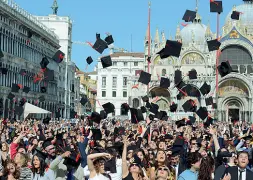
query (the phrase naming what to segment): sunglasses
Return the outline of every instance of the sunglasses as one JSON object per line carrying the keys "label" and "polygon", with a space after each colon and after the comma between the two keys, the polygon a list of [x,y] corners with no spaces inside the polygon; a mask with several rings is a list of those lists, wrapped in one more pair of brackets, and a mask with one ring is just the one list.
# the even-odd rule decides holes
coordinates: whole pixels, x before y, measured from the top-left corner
{"label": "sunglasses", "polygon": [[169,169],[167,168],[163,168],[162,167],[158,168],[159,171],[163,171],[161,170],[165,171],[169,171]]}
{"label": "sunglasses", "polygon": [[130,168],[134,166],[139,167],[138,164],[134,164],[136,163],[132,164],[131,163]]}

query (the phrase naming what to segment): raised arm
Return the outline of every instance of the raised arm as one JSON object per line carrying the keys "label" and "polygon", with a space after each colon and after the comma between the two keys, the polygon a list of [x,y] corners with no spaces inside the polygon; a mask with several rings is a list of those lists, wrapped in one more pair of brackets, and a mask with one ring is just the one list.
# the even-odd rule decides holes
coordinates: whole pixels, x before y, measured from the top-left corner
{"label": "raised arm", "polygon": [[123,146],[122,161],[122,178],[124,178],[128,176],[129,172],[127,164],[127,151],[128,141],[126,136],[123,137],[124,148]]}

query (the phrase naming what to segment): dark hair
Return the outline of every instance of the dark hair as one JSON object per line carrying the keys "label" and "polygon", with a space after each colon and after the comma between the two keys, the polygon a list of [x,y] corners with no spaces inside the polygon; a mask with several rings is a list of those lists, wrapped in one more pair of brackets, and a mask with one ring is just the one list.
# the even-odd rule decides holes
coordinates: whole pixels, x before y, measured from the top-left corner
{"label": "dark hair", "polygon": [[189,170],[192,166],[192,164],[194,164],[200,160],[201,158],[201,154],[198,153],[200,152],[192,152],[188,154],[187,161],[187,167]]}
{"label": "dark hair", "polygon": [[32,169],[31,169],[33,173],[34,177],[36,172],[37,174],[37,170],[34,166],[34,158],[35,156],[39,159],[40,163],[40,168],[39,169],[40,173],[39,171],[40,176],[44,176],[45,170],[47,167],[47,163],[46,165],[45,160],[38,156],[34,155],[32,159],[31,166],[32,164]]}
{"label": "dark hair", "polygon": [[192,141],[196,140],[197,142],[197,138],[195,137],[193,137],[190,139],[190,143],[191,145]]}
{"label": "dark hair", "polygon": [[3,171],[3,176],[6,177],[8,176],[9,172],[8,168],[7,167],[9,163],[10,165],[10,163],[14,165],[15,167],[15,173],[14,171],[13,176],[15,179],[19,179],[20,175],[20,172],[17,168],[16,164],[13,162],[15,161],[9,160],[6,164]]}
{"label": "dark hair", "polygon": [[212,179],[211,175],[214,169],[214,159],[210,156],[205,157],[207,158],[202,159],[201,164],[199,171],[198,180],[212,180]]}
{"label": "dark hair", "polygon": [[249,156],[248,152],[244,151],[242,151],[237,153],[237,157],[238,159],[240,155],[243,154],[247,154],[248,158]]}

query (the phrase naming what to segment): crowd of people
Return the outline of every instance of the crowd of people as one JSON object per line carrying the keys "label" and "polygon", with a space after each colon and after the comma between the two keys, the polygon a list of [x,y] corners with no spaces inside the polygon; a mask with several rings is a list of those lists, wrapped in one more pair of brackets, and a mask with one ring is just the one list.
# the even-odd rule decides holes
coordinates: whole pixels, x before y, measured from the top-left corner
{"label": "crowd of people", "polygon": [[253,163],[252,138],[253,128],[248,122],[227,123],[218,121],[208,125],[198,122],[191,124],[187,119],[183,120],[186,123],[157,120],[151,120],[147,117],[146,121],[136,124],[132,124],[130,120],[120,121],[115,121],[103,120],[98,124],[94,123],[91,125],[89,119],[81,120],[75,123],[66,121],[55,121],[44,124],[40,121],[35,120],[19,121],[1,121],[0,132],[1,130],[0,165],[0,180],[103,180],[220,180],[253,180]]}

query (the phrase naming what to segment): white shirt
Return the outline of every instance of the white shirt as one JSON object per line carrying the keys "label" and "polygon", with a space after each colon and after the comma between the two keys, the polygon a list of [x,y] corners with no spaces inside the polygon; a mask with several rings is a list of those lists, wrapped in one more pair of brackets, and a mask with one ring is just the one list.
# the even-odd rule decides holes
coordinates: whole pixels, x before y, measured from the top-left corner
{"label": "white shirt", "polygon": [[[242,180],[246,180],[246,168],[243,173],[242,171]],[[239,179],[240,175],[240,170],[239,172],[240,168],[238,168],[238,180],[241,180]]]}

